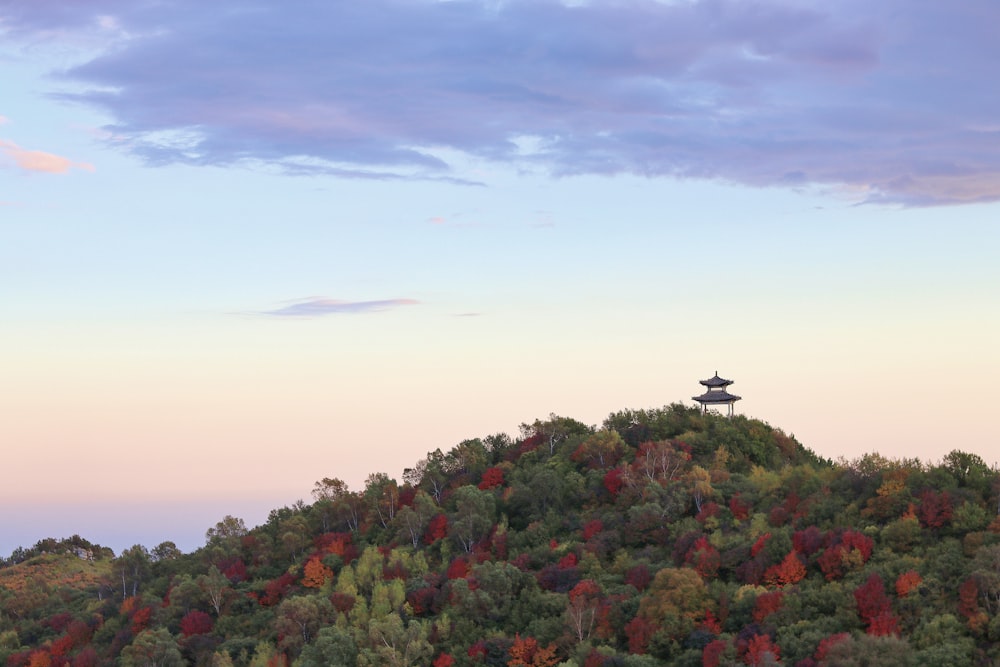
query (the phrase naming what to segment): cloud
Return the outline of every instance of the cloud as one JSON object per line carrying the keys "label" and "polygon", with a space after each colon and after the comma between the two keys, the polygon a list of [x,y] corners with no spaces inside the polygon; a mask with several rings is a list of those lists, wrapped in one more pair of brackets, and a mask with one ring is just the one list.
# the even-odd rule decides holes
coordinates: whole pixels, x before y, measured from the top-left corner
{"label": "cloud", "polygon": [[314,298],[296,302],[275,310],[267,311],[261,314],[283,317],[317,317],[335,314],[351,314],[377,312],[402,306],[419,304],[418,301],[410,299],[394,299],[352,302],[323,298]]}
{"label": "cloud", "polygon": [[0,151],[13,160],[18,167],[24,170],[54,174],[63,174],[69,172],[73,168],[91,172],[95,171],[94,166],[88,163],[74,162],[64,157],[41,151],[24,149],[12,142],[0,140]]}
{"label": "cloud", "polygon": [[632,173],[655,177],[720,180],[757,187],[811,188],[863,194],[864,200],[922,206],[1000,200],[1000,99],[990,85],[1000,50],[994,27],[1000,23],[1000,2],[969,0],[961,5],[911,1],[727,0],[595,0],[570,3],[557,0],[366,0],[362,2],[300,1],[294,7],[262,0],[131,2],[117,0],[65,3],[13,0],[0,10],[0,22],[9,36],[26,41],[43,35],[115,29],[128,37],[61,74],[68,86],[59,96],[98,106],[115,120],[107,129],[131,152],[152,164],[268,164],[296,173],[328,173],[342,177],[467,179],[450,155],[465,155],[555,175]]}

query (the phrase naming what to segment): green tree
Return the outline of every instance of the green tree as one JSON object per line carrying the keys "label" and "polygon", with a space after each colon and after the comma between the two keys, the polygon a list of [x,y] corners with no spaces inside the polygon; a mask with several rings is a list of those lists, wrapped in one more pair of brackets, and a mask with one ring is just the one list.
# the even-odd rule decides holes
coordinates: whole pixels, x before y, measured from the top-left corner
{"label": "green tree", "polygon": [[334,626],[329,626],[319,630],[314,641],[304,647],[298,659],[294,662],[295,667],[356,667],[358,660],[358,649],[351,633],[344,629]]}
{"label": "green tree", "polygon": [[913,667],[913,651],[907,641],[893,636],[880,636],[862,635],[858,637],[849,637],[832,645],[827,653],[825,660],[820,662],[821,667]]}
{"label": "green tree", "polygon": [[406,624],[396,612],[382,618],[372,619],[368,628],[368,646],[361,652],[359,664],[368,667],[383,667],[387,665],[398,667],[427,664],[433,653],[433,647],[428,640],[429,626],[426,622],[414,619]]}
{"label": "green tree", "polygon": [[471,485],[466,485],[458,489],[452,494],[451,503],[455,508],[454,512],[449,516],[449,535],[467,552],[471,552],[476,544],[487,535],[495,521],[495,499],[493,494],[479,489]]}
{"label": "green tree", "polygon": [[123,551],[121,555],[112,562],[122,587],[122,598],[138,595],[140,584],[149,578],[151,571],[150,566],[151,562],[149,553],[144,546],[137,544]]}
{"label": "green tree", "polygon": [[207,574],[201,575],[196,579],[197,586],[215,611],[217,617],[221,615],[224,606],[235,594],[228,580],[215,565],[211,565]]}
{"label": "green tree", "polygon": [[446,468],[445,456],[439,448],[421,460],[412,468],[405,469],[403,475],[404,481],[409,483],[413,486],[424,490],[434,498],[435,502],[440,503],[449,477]]}
{"label": "green tree", "polygon": [[437,514],[439,510],[432,498],[422,490],[417,490],[412,506],[402,507],[397,513],[393,523],[397,530],[397,534],[399,538],[410,542],[413,548],[417,548],[431,518]]}
{"label": "green tree", "polygon": [[592,428],[571,418],[558,416],[552,413],[547,421],[536,420],[531,424],[521,423],[520,428],[522,438],[538,436],[545,441],[549,455],[553,454],[557,444],[572,436],[587,436],[593,432]]}
{"label": "green tree", "polygon": [[125,647],[121,653],[121,667],[181,667],[184,663],[176,640],[170,632],[163,628],[155,628],[142,631],[129,646]]}
{"label": "green tree", "polygon": [[607,429],[603,429],[586,438],[579,446],[574,454],[574,459],[579,459],[587,461],[600,468],[604,468],[614,464],[624,451],[626,444],[617,431]]}
{"label": "green tree", "polygon": [[312,493],[315,501],[314,510],[318,513],[323,531],[328,532],[343,527],[353,531],[358,529],[362,504],[358,495],[350,491],[346,483],[337,478],[326,477],[315,483]]}
{"label": "green tree", "polygon": [[280,648],[295,655],[316,636],[320,628],[327,624],[333,615],[333,608],[329,600],[325,596],[319,595],[289,597],[281,603],[276,614],[276,627],[281,637]]}
{"label": "green tree", "polygon": [[387,527],[394,517],[396,512],[399,508],[399,490],[396,481],[390,478],[384,473],[373,473],[368,476],[363,494],[372,516],[376,518],[383,528]]}
{"label": "green tree", "polygon": [[150,557],[151,561],[156,563],[176,560],[183,555],[180,549],[178,549],[175,543],[171,541],[165,541],[154,547],[150,553]]}

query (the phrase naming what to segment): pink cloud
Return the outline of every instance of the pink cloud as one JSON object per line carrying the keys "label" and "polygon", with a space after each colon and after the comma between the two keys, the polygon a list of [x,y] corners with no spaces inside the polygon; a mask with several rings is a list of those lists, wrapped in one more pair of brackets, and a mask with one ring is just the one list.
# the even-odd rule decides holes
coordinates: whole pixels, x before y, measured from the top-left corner
{"label": "pink cloud", "polygon": [[92,172],[96,171],[94,166],[88,163],[80,162],[74,162],[67,158],[43,151],[30,150],[24,149],[12,142],[0,140],[0,150],[15,162],[18,167],[24,170],[55,174],[63,174],[74,168]]}

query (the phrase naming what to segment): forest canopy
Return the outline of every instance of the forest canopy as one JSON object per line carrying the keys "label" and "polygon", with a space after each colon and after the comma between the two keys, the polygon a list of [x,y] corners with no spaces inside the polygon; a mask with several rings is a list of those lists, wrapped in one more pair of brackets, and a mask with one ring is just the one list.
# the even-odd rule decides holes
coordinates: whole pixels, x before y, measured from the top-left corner
{"label": "forest canopy", "polygon": [[273,510],[260,527],[228,515],[207,530],[204,545],[188,555],[168,541],[150,548],[137,544],[119,554],[74,535],[17,549],[0,567],[0,660],[9,667],[122,665],[289,666],[473,665],[611,667],[755,665],[988,665],[1000,662],[1000,473],[977,456],[954,449],[937,462],[888,459],[876,454],[833,462],[817,456],[781,430],[743,416],[727,418],[674,403],[662,408],[614,412],[598,426],[555,415],[521,424],[517,438],[498,433],[434,450],[405,470],[400,481],[376,471],[355,491],[331,472],[320,471],[310,500]]}

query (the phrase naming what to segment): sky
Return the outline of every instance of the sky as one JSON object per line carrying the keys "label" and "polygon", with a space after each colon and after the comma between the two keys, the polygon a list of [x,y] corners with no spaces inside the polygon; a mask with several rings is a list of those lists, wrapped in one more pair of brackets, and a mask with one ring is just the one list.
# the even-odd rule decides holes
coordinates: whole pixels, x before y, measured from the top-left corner
{"label": "sky", "polygon": [[976,453],[993,466],[1000,459],[990,385],[1000,368],[1000,98],[995,87],[1000,6],[997,2],[704,0],[313,0],[3,0],[0,17],[0,553],[73,533],[117,550],[171,540],[186,552],[204,545],[204,531],[229,514],[257,526],[272,509],[309,499],[315,480],[337,476],[358,491],[373,471],[396,477],[429,452],[556,414],[598,426],[611,412],[691,402],[714,372],[733,381],[737,412],[781,428],[823,457],[852,459],[869,452],[936,462],[953,449]]}

